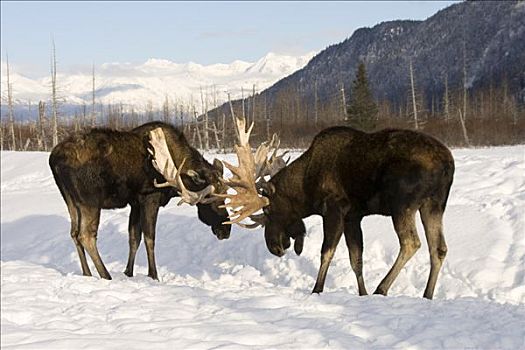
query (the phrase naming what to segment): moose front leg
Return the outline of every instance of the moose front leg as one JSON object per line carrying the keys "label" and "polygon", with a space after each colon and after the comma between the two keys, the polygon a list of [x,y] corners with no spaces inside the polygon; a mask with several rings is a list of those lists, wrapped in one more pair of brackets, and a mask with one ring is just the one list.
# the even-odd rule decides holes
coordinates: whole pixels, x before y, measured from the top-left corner
{"label": "moose front leg", "polygon": [[151,195],[146,198],[141,207],[140,218],[142,229],[144,234],[144,238],[148,261],[148,276],[155,280],[158,280],[154,250],[155,244],[155,230],[159,207],[159,199],[156,195]]}
{"label": "moose front leg", "polygon": [[344,225],[343,216],[339,208],[329,208],[323,216],[323,229],[324,235],[321,253],[321,263],[315,286],[312,293],[321,293],[323,290],[328,268],[332,259],[343,232]]}
{"label": "moose front leg", "polygon": [[135,259],[137,250],[140,244],[142,234],[140,222],[141,221],[140,214],[140,207],[136,205],[132,205],[130,214],[128,230],[129,236],[129,253],[127,266],[124,272],[125,276],[131,277],[133,276],[134,266]]}

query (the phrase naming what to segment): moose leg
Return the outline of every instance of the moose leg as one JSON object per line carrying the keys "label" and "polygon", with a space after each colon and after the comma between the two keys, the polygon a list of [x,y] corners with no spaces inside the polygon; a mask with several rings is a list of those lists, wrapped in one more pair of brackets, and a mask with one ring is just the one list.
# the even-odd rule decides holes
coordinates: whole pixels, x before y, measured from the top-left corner
{"label": "moose leg", "polygon": [[374,293],[377,294],[387,295],[388,290],[406,263],[415,253],[421,245],[417,232],[415,222],[415,215],[416,211],[411,209],[407,209],[392,216],[393,218],[394,227],[400,243],[400,250],[398,256],[391,269],[380,283]]}
{"label": "moose leg", "polygon": [[353,270],[355,274],[357,279],[359,295],[366,295],[368,294],[366,290],[363,276],[362,272],[363,258],[362,260],[363,248],[363,239],[362,232],[360,224],[361,222],[361,218],[352,218],[345,222],[344,232],[345,238],[349,253],[350,263]]}
{"label": "moose leg", "polygon": [[332,259],[343,232],[343,216],[337,208],[334,210],[327,210],[328,214],[323,217],[323,225],[324,237],[321,252],[321,263],[316,282],[312,293],[321,293],[323,290],[328,268]]}
{"label": "moose leg", "polygon": [[155,245],[155,230],[159,207],[159,201],[157,197],[153,195],[149,195],[144,202],[141,208],[140,214],[141,220],[141,224],[144,234],[144,239],[147,253],[148,261],[148,276],[155,280],[158,280],[158,276],[156,266],[154,249]]}
{"label": "moose leg", "polygon": [[76,206],[68,195],[64,195],[68,209],[71,221],[71,226],[70,231],[71,237],[76,247],[79,257],[83,274],[85,276],[92,276],[91,272],[88,265],[86,257],[84,248],[81,243],[79,239],[79,233],[80,228],[79,221],[79,208]]}
{"label": "moose leg", "polygon": [[111,276],[104,265],[98,251],[96,243],[97,241],[97,233],[100,216],[100,208],[97,208],[80,206],[80,233],[79,237],[83,247],[86,249],[92,260],[101,278],[111,280]]}
{"label": "moose leg", "polygon": [[424,298],[432,299],[438,275],[447,252],[447,248],[443,234],[442,223],[443,211],[438,203],[428,201],[420,209],[421,217],[424,227],[429,249],[431,266],[430,273],[426,288],[424,294]]}
{"label": "moose leg", "polygon": [[131,206],[131,210],[129,220],[128,230],[129,236],[129,253],[127,265],[124,274],[129,277],[133,277],[134,265],[137,250],[140,244],[141,238],[140,212],[140,206]]}

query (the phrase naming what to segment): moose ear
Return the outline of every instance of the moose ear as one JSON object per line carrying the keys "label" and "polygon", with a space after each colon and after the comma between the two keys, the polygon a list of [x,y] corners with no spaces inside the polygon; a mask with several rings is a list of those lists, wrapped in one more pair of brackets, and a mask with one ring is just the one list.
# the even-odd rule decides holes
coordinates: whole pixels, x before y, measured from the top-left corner
{"label": "moose ear", "polygon": [[219,171],[222,176],[224,170],[223,163],[219,160],[215,158],[213,162],[213,165],[215,169]]}
{"label": "moose ear", "polygon": [[206,182],[196,171],[189,169],[186,174],[190,177],[195,184],[200,185],[205,183]]}

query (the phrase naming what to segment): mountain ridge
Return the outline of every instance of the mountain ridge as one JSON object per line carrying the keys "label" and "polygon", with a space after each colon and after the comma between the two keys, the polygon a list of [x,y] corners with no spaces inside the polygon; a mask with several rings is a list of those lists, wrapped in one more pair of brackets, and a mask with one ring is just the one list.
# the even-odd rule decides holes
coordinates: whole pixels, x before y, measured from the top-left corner
{"label": "mountain ridge", "polygon": [[[102,64],[95,68],[95,92],[97,104],[115,104],[120,103],[131,106],[138,111],[144,110],[149,103],[159,109],[167,96],[172,103],[185,104],[195,104],[200,108],[200,89],[211,95],[215,91],[219,92],[221,101],[226,101],[225,91],[231,92],[233,98],[241,98],[241,88],[244,87],[246,93],[251,93],[254,83],[258,90],[266,88],[279,79],[304,66],[314,54],[314,51],[298,57],[270,52],[254,62],[235,60],[230,63],[219,63],[204,65],[195,62],[179,63],[167,59],[151,58],[140,64],[112,62]],[[69,73],[58,72],[57,77],[59,92],[63,103],[71,108],[76,105],[91,104],[92,86],[92,73],[86,69]],[[11,68],[10,75],[15,103],[20,107],[31,101],[36,104],[39,100],[49,100],[51,82],[49,77],[32,79]],[[6,81],[6,64],[2,61],[2,81]],[[4,83],[1,90],[5,94]],[[209,101],[215,97],[209,96]]]}
{"label": "mountain ridge", "polygon": [[492,2],[469,1],[451,5],[423,21],[399,20],[382,22],[372,27],[358,28],[351,36],[339,43],[331,45],[314,56],[307,65],[277,82],[260,94],[267,94],[269,103],[274,103],[276,96],[290,90],[297,91],[305,101],[313,105],[315,95],[322,102],[338,94],[342,83],[346,87],[345,94],[348,102],[350,88],[359,62],[366,63],[370,87],[378,100],[387,100],[395,107],[406,104],[410,86],[409,75],[409,63],[412,59],[416,89],[427,100],[443,97],[445,78],[450,89],[461,89],[463,85],[463,61],[467,72],[466,87],[473,90],[507,80],[510,89],[521,101],[525,103],[525,2],[513,1]]}

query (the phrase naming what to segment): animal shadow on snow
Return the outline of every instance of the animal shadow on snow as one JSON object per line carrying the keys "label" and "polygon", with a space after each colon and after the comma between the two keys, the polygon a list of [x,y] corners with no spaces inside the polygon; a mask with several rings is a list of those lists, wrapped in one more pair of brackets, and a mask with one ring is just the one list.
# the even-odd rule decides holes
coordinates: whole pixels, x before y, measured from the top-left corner
{"label": "animal shadow on snow", "polygon": [[[269,253],[266,247],[262,230],[253,231],[235,227],[229,239],[219,241],[208,226],[198,220],[196,210],[194,216],[178,215],[166,212],[161,208],[157,222],[155,254],[161,276],[166,272],[181,276],[189,276],[199,279],[205,276],[217,280],[221,275],[234,273],[241,267],[251,266],[260,272],[269,282],[286,285],[292,282],[274,274],[282,269],[288,269],[287,264],[280,264],[285,260],[276,258]],[[72,274],[81,275],[80,262],[73,242],[70,236],[70,222],[67,217],[56,215],[30,215],[11,222],[2,223],[1,243],[1,261],[24,261],[56,270],[64,275]],[[102,259],[109,269],[112,276],[126,278],[123,273],[128,257],[128,234],[127,229],[128,211],[108,211],[102,211],[101,222],[99,226],[97,243]],[[147,257],[142,239],[135,263],[135,276],[147,275]],[[284,259],[295,259],[296,268],[314,276],[316,269],[314,261],[293,255]],[[93,267],[92,262],[88,256],[89,265]]]}
{"label": "animal shadow on snow", "polygon": [[[218,274],[217,267],[225,258],[234,259],[246,254],[237,250],[237,254],[228,254],[228,251],[235,248],[230,240],[219,241],[213,234],[210,228],[199,221],[195,211],[195,216],[188,216],[163,213],[161,208],[157,222],[156,245],[155,249],[157,263],[162,270],[181,275],[190,275],[197,278],[205,274]],[[68,218],[57,215],[29,215],[14,221],[1,223],[1,261],[23,261],[54,269],[63,274],[81,274],[79,258],[70,235],[70,222]],[[128,234],[127,230],[128,212],[102,211],[101,221],[99,226],[97,243],[102,259],[115,277],[123,273],[128,256]],[[135,275],[147,274],[147,260],[143,239],[137,254]],[[261,250],[266,248],[261,240]],[[93,267],[89,256],[88,263]],[[237,232],[238,237],[245,234]],[[251,233],[248,238],[254,238]],[[240,264],[246,263],[240,260]]]}

